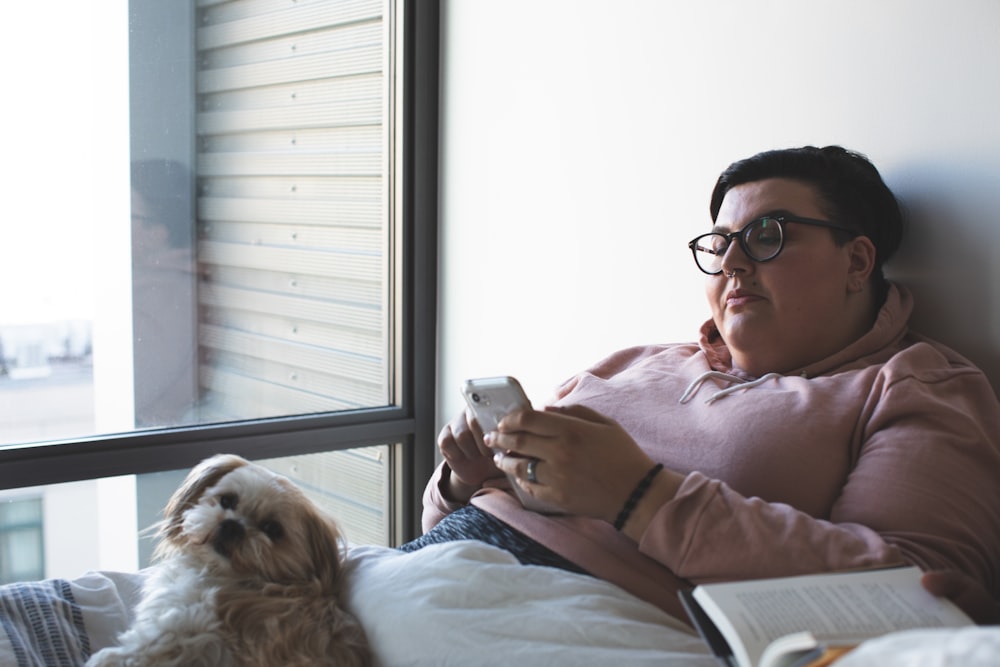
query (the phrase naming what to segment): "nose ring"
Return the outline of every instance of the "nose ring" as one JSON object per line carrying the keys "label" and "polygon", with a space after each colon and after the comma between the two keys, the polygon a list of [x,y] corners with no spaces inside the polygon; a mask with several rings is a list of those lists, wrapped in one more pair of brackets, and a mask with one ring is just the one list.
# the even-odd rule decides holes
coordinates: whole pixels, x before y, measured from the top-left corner
{"label": "nose ring", "polygon": [[735,277],[736,274],[735,271],[727,271],[723,273],[726,277],[731,279]]}

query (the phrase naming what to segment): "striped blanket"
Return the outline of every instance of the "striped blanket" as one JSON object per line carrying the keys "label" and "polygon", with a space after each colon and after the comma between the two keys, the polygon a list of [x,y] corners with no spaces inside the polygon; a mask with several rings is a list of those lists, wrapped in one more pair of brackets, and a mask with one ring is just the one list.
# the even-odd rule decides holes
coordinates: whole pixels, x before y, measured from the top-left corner
{"label": "striped blanket", "polygon": [[2,587],[0,594],[0,622],[10,646],[8,651],[0,651],[0,660],[18,667],[30,667],[54,665],[82,665],[90,655],[90,645],[80,606],[76,603],[69,580],[54,579],[42,582],[15,584]]}
{"label": "striped blanket", "polygon": [[57,579],[0,586],[0,667],[78,667],[84,664],[92,652],[113,642],[115,636],[125,628],[128,622],[128,611],[138,593],[142,577],[138,575],[120,575],[113,573],[89,573],[74,580]]}

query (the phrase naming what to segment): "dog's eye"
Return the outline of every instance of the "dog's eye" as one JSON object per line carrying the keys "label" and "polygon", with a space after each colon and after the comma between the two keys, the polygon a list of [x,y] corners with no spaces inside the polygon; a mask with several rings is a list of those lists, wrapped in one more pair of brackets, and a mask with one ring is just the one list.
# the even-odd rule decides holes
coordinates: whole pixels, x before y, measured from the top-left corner
{"label": "dog's eye", "polygon": [[284,529],[278,522],[271,520],[266,520],[259,525],[259,529],[268,536],[269,539],[273,542],[278,541],[284,534]]}
{"label": "dog's eye", "polygon": [[219,503],[222,508],[226,510],[235,510],[238,503],[238,496],[234,493],[227,493],[221,495],[219,498]]}

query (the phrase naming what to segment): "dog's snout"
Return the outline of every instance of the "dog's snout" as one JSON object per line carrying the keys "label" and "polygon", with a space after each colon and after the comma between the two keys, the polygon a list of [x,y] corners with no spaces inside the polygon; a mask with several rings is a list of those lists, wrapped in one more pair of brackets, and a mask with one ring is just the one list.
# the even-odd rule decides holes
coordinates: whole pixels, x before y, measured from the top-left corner
{"label": "dog's snout", "polygon": [[220,523],[215,535],[213,542],[213,546],[217,553],[228,558],[231,554],[233,550],[244,538],[246,533],[245,529],[239,521],[228,519]]}

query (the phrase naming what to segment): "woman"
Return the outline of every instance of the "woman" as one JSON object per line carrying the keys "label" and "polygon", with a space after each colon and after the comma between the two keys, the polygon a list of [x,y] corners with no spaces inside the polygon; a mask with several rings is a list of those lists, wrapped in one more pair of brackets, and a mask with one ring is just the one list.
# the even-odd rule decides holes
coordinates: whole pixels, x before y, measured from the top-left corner
{"label": "woman", "polygon": [[[705,281],[712,318],[702,326],[698,343],[644,346],[619,351],[564,384],[549,407],[508,415],[495,433],[485,434],[464,414],[442,429],[438,443],[444,461],[425,488],[424,536],[404,549],[457,537],[477,537],[510,549],[523,561],[578,569],[613,582],[681,617],[675,593],[678,585],[912,563],[927,569],[962,570],[995,595],[1000,591],[1000,409],[985,375],[956,353],[907,330],[912,301],[905,288],[885,281],[881,266],[899,246],[902,224],[897,202],[866,158],[838,147],[806,148],[766,152],[733,164],[718,179],[710,205],[714,228],[689,244]],[[505,488],[505,472],[513,472],[528,493],[565,509],[566,515],[542,515],[524,510]]]}

